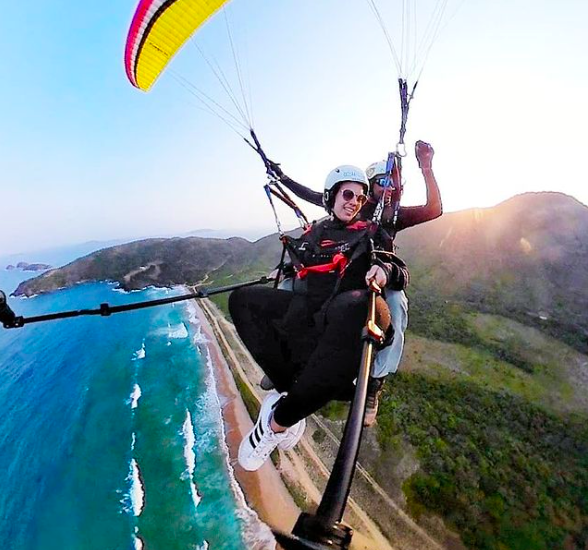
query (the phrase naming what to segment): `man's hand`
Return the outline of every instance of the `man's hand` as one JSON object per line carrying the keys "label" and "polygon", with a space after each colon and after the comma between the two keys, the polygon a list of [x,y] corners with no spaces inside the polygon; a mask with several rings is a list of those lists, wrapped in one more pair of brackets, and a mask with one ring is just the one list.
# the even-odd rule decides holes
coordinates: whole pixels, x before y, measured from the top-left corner
{"label": "man's hand", "polygon": [[430,169],[432,164],[432,160],[434,155],[434,150],[431,145],[423,141],[419,140],[415,144],[415,154],[418,161],[419,166],[421,170],[426,169]]}
{"label": "man's hand", "polygon": [[367,272],[365,280],[368,287],[373,280],[381,288],[385,287],[387,282],[387,277],[383,269],[379,265],[375,265],[370,268],[371,269]]}

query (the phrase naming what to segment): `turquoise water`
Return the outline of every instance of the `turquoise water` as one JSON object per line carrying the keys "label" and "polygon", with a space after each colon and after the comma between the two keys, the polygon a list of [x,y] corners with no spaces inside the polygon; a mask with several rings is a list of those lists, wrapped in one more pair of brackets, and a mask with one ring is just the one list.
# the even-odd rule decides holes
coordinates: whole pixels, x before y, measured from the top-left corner
{"label": "turquoise water", "polygon": [[[225,447],[218,397],[214,388],[214,369],[189,306],[178,304],[101,318],[81,318],[27,326],[18,330],[0,330],[0,538],[2,550],[181,549],[231,549],[274,548],[269,531],[246,506],[234,480]],[[102,302],[118,304],[163,297],[168,291],[152,289],[132,294],[119,293],[109,284],[90,284],[27,300],[11,299],[11,306],[18,315],[34,315],[58,310],[95,307]],[[1,274],[0,288],[13,291],[18,274]]]}

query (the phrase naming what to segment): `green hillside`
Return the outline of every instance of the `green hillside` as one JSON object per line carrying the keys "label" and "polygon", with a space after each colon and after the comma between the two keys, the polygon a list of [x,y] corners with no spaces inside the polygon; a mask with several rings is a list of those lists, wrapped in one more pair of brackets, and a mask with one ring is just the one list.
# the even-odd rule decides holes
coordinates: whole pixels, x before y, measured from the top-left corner
{"label": "green hillside", "polygon": [[[583,550],[588,539],[588,435],[585,418],[558,416],[510,392],[472,382],[464,377],[437,379],[415,372],[399,374],[387,388],[382,402],[377,431],[382,455],[375,461],[385,463],[387,453],[398,453],[406,440],[415,451],[420,468],[403,482],[403,488],[411,515],[417,518],[424,513],[440,515],[448,527],[457,531],[468,548],[484,550],[502,549],[517,550]],[[387,474],[376,465],[372,468],[378,481]]]}
{"label": "green hillside", "polygon": [[[402,487],[409,512],[415,517],[433,514],[441,516],[446,526],[458,533],[468,548],[483,550],[584,550],[588,535],[588,357],[535,329],[502,317],[480,314],[459,316],[458,324],[454,312],[438,319],[440,327],[453,321],[468,336],[461,338],[457,332],[432,329],[439,340],[409,332],[401,372],[386,384],[376,430],[377,448],[367,446],[362,450],[361,459],[382,486],[397,496],[397,487]],[[517,360],[509,362],[508,357],[514,352]]]}
{"label": "green hillside", "polygon": [[559,193],[528,193],[517,196],[491,208],[466,210],[445,215],[438,219],[402,232],[398,236],[399,254],[408,262],[412,277],[410,294],[418,308],[430,308],[432,316],[447,303],[458,304],[461,311],[478,311],[499,314],[538,328],[584,352],[588,352],[588,220],[588,208],[573,198]]}

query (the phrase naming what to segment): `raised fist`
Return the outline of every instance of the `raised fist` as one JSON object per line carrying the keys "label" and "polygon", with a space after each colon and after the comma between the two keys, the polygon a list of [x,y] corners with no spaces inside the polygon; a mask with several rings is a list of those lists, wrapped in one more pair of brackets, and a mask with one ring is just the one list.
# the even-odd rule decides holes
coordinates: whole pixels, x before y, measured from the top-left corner
{"label": "raised fist", "polygon": [[431,168],[432,163],[432,159],[434,155],[434,150],[432,146],[424,141],[418,140],[415,144],[415,154],[421,169]]}

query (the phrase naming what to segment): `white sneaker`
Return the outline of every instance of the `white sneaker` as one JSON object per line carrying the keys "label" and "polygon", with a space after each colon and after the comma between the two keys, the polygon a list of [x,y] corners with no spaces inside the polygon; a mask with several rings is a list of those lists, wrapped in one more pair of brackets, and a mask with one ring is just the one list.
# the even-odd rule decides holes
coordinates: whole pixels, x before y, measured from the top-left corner
{"label": "white sneaker", "polygon": [[264,400],[257,420],[252,430],[245,436],[240,445],[238,455],[238,462],[246,471],[254,471],[260,468],[281,440],[285,438],[285,432],[281,433],[274,433],[269,424],[273,409],[281,397],[281,394],[272,391]]}
{"label": "white sneaker", "polygon": [[288,438],[280,442],[278,445],[279,448],[285,451],[290,450],[295,447],[300,440],[305,431],[306,425],[306,421],[307,420],[303,419],[297,423],[289,428],[284,433],[288,433]]}
{"label": "white sneaker", "polygon": [[252,430],[245,436],[240,445],[238,455],[238,462],[246,471],[254,471],[260,468],[268,458],[273,450],[278,446],[286,451],[293,448],[298,442],[304,432],[305,420],[301,421],[283,432],[277,433],[272,430],[270,426],[271,415],[282,395],[276,392],[272,392],[264,400],[257,420]]}

